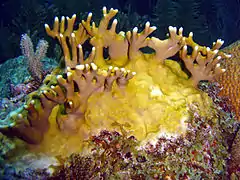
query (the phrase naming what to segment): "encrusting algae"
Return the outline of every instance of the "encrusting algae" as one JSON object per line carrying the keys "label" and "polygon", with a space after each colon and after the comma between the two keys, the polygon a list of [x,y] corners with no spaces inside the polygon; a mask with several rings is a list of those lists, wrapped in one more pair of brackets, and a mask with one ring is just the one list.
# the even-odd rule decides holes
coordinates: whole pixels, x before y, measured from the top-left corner
{"label": "encrusting algae", "polygon": [[[67,155],[81,150],[85,140],[91,136],[105,129],[119,131],[123,128],[143,142],[163,134],[177,136],[185,133],[187,127],[185,123],[190,117],[189,106],[194,105],[198,106],[199,112],[202,117],[210,116],[212,112],[212,100],[207,94],[196,88],[201,79],[211,81],[225,71],[218,63],[222,58],[226,59],[230,56],[218,50],[224,42],[218,39],[212,48],[197,45],[192,38],[194,34],[190,33],[188,37],[184,37],[182,28],[169,27],[169,39],[163,40],[149,36],[157,27],[151,27],[149,22],[145,23],[145,28],[139,33],[136,27],[132,31],[116,33],[117,19],[113,20],[109,29],[109,21],[117,14],[117,10],[112,9],[108,12],[104,6],[103,11],[103,18],[97,27],[95,23],[91,22],[92,14],[88,15],[87,20],[80,23],[77,30],[73,30],[76,14],[69,18],[62,17],[60,22],[56,16],[52,30],[47,24],[45,27],[47,34],[53,38],[57,38],[63,50],[65,69],[57,69],[47,76],[39,90],[32,93],[27,97],[26,104],[8,117],[0,126],[0,131],[6,134],[10,133],[22,139],[30,144],[40,144],[39,147],[34,145],[34,149],[54,154]],[[82,46],[87,39],[93,47],[89,56],[85,60]],[[190,75],[190,79],[177,61],[167,60],[178,53]],[[147,46],[156,51],[151,54],[143,53],[140,49]],[[104,48],[108,49],[108,58],[104,60]],[[192,52],[188,52],[191,47]]]}

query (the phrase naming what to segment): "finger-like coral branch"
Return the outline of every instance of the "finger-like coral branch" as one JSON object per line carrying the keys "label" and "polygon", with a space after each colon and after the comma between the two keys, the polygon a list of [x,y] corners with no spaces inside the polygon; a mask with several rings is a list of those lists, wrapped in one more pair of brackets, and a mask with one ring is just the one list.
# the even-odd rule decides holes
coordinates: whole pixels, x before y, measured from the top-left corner
{"label": "finger-like coral branch", "polygon": [[115,80],[119,88],[125,88],[129,80],[129,79],[133,78],[133,76],[137,73],[125,70],[125,68],[121,68],[119,69],[118,67],[112,68],[114,67],[110,66],[107,73],[108,74],[106,80],[104,88],[104,91],[111,91],[114,82]]}
{"label": "finger-like coral branch", "polygon": [[[229,57],[229,56],[223,53],[221,55],[217,54],[219,53],[218,47],[219,49],[223,43],[220,39],[215,44],[213,48],[211,49],[208,47],[200,46],[197,44],[192,40],[193,35],[194,34],[190,33],[188,38],[186,38],[186,45],[182,48],[180,52],[180,56],[184,62],[185,65],[191,74],[191,78],[189,79],[192,79],[195,87],[198,85],[199,81],[204,80],[212,81],[222,73],[226,70],[220,68],[219,60],[223,58]],[[193,49],[191,55],[188,55],[188,50],[187,46],[191,46]]]}
{"label": "finger-like coral branch", "polygon": [[129,42],[130,46],[129,47],[129,59],[139,58],[138,57],[142,54],[140,50],[139,49],[148,45],[148,37],[152,32],[156,30],[156,28],[155,26],[151,27],[149,22],[148,21],[145,25],[145,29],[140,33],[136,33],[138,32],[138,28],[136,27],[133,29],[132,34],[129,30],[127,33],[127,38]]}
{"label": "finger-like coral branch", "polygon": [[[78,29],[74,31],[73,29],[76,18],[76,17],[75,13],[72,17],[72,18],[62,16],[60,24],[57,16],[54,21],[53,29],[50,29],[49,25],[45,24],[45,28],[48,35],[54,38],[57,38],[63,50],[65,62],[66,67],[67,66],[72,67],[76,66],[78,62],[77,53],[77,47],[79,47],[79,45],[84,43],[88,38],[87,32],[86,31],[82,25],[80,23]],[[65,28],[65,21],[67,18],[67,28]],[[68,46],[68,41],[70,41],[69,43],[71,47]]]}
{"label": "finger-like coral branch", "polygon": [[183,30],[183,28],[179,28],[178,34],[177,32],[177,28],[175,27],[169,26],[169,33],[170,37],[169,38],[165,40],[161,40],[155,37],[150,38],[148,41],[148,46],[155,50],[156,55],[155,53],[154,59],[155,59],[162,62],[166,59],[176,54],[182,47],[184,43]]}
{"label": "finger-like coral branch", "polygon": [[[53,38],[57,38],[59,41],[60,43],[60,34],[62,34],[66,39],[66,37],[70,37],[70,36],[73,31],[74,24],[76,19],[76,15],[75,13],[72,17],[72,18],[67,17],[66,19],[63,15],[59,24],[59,18],[57,17],[55,17],[54,22],[53,29],[50,29],[49,25],[47,24],[45,24],[45,29],[48,35],[52,37]],[[65,28],[65,21],[67,18],[67,28]]]}
{"label": "finger-like coral branch", "polygon": [[116,66],[124,66],[128,61],[128,43],[126,39],[124,34],[121,32],[117,35],[116,30],[117,21],[115,18],[110,28],[108,30],[108,26],[111,19],[117,14],[118,10],[114,9],[110,9],[108,13],[106,7],[104,7],[103,10],[103,18],[100,22],[99,27],[96,27],[95,23],[93,22],[91,26],[91,23],[92,13],[89,13],[89,14],[86,21],[83,20],[82,23],[85,28],[90,35],[91,36],[91,40],[90,41],[93,46],[96,47],[96,55],[97,57],[95,62],[94,63],[101,67],[102,66],[107,63],[105,62],[103,58],[103,48],[108,48],[109,58],[109,63]]}
{"label": "finger-like coral branch", "polygon": [[[194,43],[193,36],[193,32],[190,32],[188,36],[184,38],[183,44],[191,47],[194,49],[194,47],[198,46],[198,50],[204,55],[208,54],[207,53],[207,51],[208,47],[204,46],[202,46],[198,44],[195,41]],[[215,42],[213,42],[213,45],[211,49],[212,51],[217,50],[219,50],[222,46],[224,42],[223,40],[219,39]],[[230,58],[230,55],[227,54],[223,52],[219,51],[218,54],[219,55],[223,58]]]}
{"label": "finger-like coral branch", "polygon": [[65,89],[65,93],[66,97],[63,105],[64,110],[64,114],[59,114],[57,119],[60,129],[65,130],[72,132],[76,131],[79,126],[84,120],[84,114],[87,108],[87,103],[88,99],[94,92],[99,91],[101,92],[106,91],[110,91],[115,80],[119,87],[124,87],[127,83],[134,75],[134,73],[129,72],[124,69],[114,68],[110,67],[108,71],[99,69],[94,63],[82,65],[78,65],[73,69],[69,68],[67,69],[66,78],[63,78],[63,76],[58,76],[57,78],[59,85]]}

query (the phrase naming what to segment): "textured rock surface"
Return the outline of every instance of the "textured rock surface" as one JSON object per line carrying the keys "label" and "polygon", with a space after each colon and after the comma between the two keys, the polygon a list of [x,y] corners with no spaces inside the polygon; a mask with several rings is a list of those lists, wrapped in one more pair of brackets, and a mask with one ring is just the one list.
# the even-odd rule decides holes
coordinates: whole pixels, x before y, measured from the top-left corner
{"label": "textured rock surface", "polygon": [[240,175],[240,130],[238,130],[237,134],[234,140],[231,151],[231,155],[230,166],[230,172],[232,173],[236,173],[239,177]]}
{"label": "textured rock surface", "polygon": [[223,60],[221,63],[222,67],[226,69],[226,72],[221,75],[218,80],[218,81],[223,88],[221,92],[218,94],[221,96],[229,98],[229,102],[232,106],[233,110],[236,114],[238,120],[240,121],[240,41],[238,41],[225,48],[223,51],[232,55],[232,57],[231,58],[227,60]]}

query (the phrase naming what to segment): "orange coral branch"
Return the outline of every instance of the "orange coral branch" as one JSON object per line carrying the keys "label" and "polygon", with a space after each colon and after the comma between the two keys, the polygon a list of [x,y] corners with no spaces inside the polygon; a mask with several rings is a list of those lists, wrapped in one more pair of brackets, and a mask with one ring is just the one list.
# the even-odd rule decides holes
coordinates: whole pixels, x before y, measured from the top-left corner
{"label": "orange coral branch", "polygon": [[[50,29],[49,25],[45,23],[45,29],[47,33],[50,37],[57,38],[63,50],[65,62],[65,65],[70,67],[74,67],[78,63],[77,54],[77,47],[79,47],[79,45],[84,43],[88,38],[86,31],[82,25],[83,24],[79,24],[79,26],[77,30],[73,31],[75,21],[76,19],[76,15],[74,14],[71,18],[62,16],[61,21],[59,24],[59,19],[56,17],[54,21],[53,29]],[[68,47],[68,42],[67,44],[68,39],[70,39],[70,43],[71,49]],[[67,28],[65,28],[65,19],[67,19]]]}
{"label": "orange coral branch", "polygon": [[156,55],[155,53],[154,59],[163,63],[164,60],[170,57],[175,55],[182,47],[185,42],[185,38],[183,38],[183,28],[179,28],[179,32],[177,34],[177,28],[175,27],[169,26],[169,33],[170,37],[169,38],[165,40],[161,40],[155,37],[150,38],[148,41],[148,46],[155,50]]}
{"label": "orange coral branch", "polygon": [[103,56],[103,48],[109,48],[109,59],[111,64],[113,65],[120,66],[124,66],[128,61],[128,43],[125,37],[121,32],[117,35],[116,30],[117,21],[115,18],[112,24],[110,29],[108,29],[109,21],[117,14],[118,10],[112,9],[110,9],[108,13],[106,7],[104,7],[103,10],[103,18],[100,22],[99,27],[96,27],[95,23],[93,22],[91,27],[91,23],[92,13],[89,13],[89,14],[86,21],[83,20],[82,23],[85,28],[90,35],[91,36],[91,40],[90,41],[93,46],[96,47],[96,56],[97,62],[93,62],[96,64],[101,67],[102,65],[106,64],[106,61],[104,61]]}
{"label": "orange coral branch", "polygon": [[59,125],[60,129],[72,132],[75,132],[81,123],[84,119],[84,115],[87,107],[87,103],[88,99],[94,92],[99,91],[110,91],[115,80],[119,86],[122,87],[126,86],[127,82],[134,76],[134,73],[130,73],[130,72],[123,69],[119,70],[118,68],[114,68],[110,67],[108,71],[98,69],[98,68],[94,63],[82,65],[77,65],[74,70],[67,68],[67,75],[66,79],[59,75],[57,78],[59,85],[65,89],[65,95],[66,97],[64,103],[64,112],[67,114],[58,114],[57,121]]}
{"label": "orange coral branch", "polygon": [[[182,59],[186,67],[189,71],[191,74],[191,78],[190,78],[193,82],[194,86],[197,87],[198,83],[202,80],[206,80],[211,81],[215,80],[218,76],[224,72],[226,70],[221,68],[219,63],[220,59],[225,58],[229,58],[230,56],[226,54],[222,53],[219,54],[219,49],[223,43],[223,41],[219,40],[215,43],[212,49],[208,47],[201,46],[194,42],[192,38],[194,33],[190,33],[188,38],[185,39],[186,44],[180,51],[180,56]],[[191,55],[188,55],[187,45],[193,48]]]}
{"label": "orange coral branch", "polygon": [[142,51],[141,53],[140,48],[145,47],[148,45],[148,37],[152,32],[156,30],[156,28],[155,26],[151,27],[149,22],[148,21],[145,25],[145,29],[140,33],[136,33],[138,32],[138,28],[136,27],[133,29],[132,34],[129,30],[127,33],[127,37],[129,44],[129,59],[139,58],[139,56],[142,56]]}

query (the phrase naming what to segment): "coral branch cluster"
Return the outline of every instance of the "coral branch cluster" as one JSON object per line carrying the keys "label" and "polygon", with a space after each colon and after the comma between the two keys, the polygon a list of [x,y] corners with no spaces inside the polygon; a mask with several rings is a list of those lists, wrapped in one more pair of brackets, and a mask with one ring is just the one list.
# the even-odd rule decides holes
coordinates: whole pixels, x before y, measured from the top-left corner
{"label": "coral branch cluster", "polygon": [[[214,42],[212,48],[201,46],[193,41],[193,33],[191,32],[188,37],[183,37],[183,28],[179,28],[179,30],[175,27],[169,26],[169,38],[165,40],[161,40],[155,37],[149,37],[150,34],[156,30],[156,26],[151,27],[149,22],[146,23],[143,31],[139,33],[136,26],[131,33],[129,30],[126,34],[123,32],[116,33],[117,19],[114,19],[109,29],[108,29],[111,19],[117,14],[118,10],[114,9],[110,9],[108,13],[106,7],[103,8],[103,18],[100,22],[98,28],[94,22],[91,23],[92,13],[89,13],[86,21],[82,20],[77,30],[73,31],[73,26],[77,15],[73,15],[71,19],[67,17],[67,28],[65,29],[65,18],[63,16],[60,24],[58,18],[55,18],[53,29],[50,29],[49,25],[45,24],[46,32],[52,37],[57,37],[62,46],[64,52],[66,65],[71,67],[72,63],[75,65],[77,61],[81,61],[77,57],[77,48],[80,56],[81,52],[81,45],[89,38],[94,50],[96,53],[96,60],[94,63],[101,67],[108,64],[124,67],[128,65],[131,60],[138,59],[139,55],[144,56],[140,49],[144,47],[150,47],[156,52],[152,54],[152,59],[159,61],[163,63],[165,59],[172,57],[178,52],[180,53],[180,57],[191,74],[191,78],[195,86],[202,80],[213,80],[226,70],[224,69],[220,69],[219,59],[232,57],[220,51],[219,50],[224,42],[220,39]],[[104,48],[108,48],[109,57],[106,61],[103,57]],[[67,37],[70,39],[70,47],[72,50],[72,59],[70,56],[69,48],[66,42]],[[188,47],[190,47],[194,50],[192,52],[188,52]]]}
{"label": "coral branch cluster", "polygon": [[[186,67],[190,72],[191,74],[191,78],[193,81],[195,86],[197,86],[200,81],[203,80],[213,81],[214,80],[221,74],[227,70],[221,68],[219,63],[222,58],[229,58],[232,56],[221,52],[219,54],[219,49],[222,45],[225,42],[220,39],[213,43],[213,47],[211,49],[208,47],[202,47],[193,42],[192,36],[193,38],[193,32],[188,35],[190,36],[185,39],[186,45],[181,49],[180,54],[181,59],[183,60]],[[189,46],[193,49],[191,55],[188,55],[188,46]]]}
{"label": "coral branch cluster", "polygon": [[[57,116],[57,121],[60,129],[65,130],[72,132],[76,131],[84,119],[84,115],[86,111],[87,107],[87,102],[90,96],[96,91],[101,92],[110,92],[115,81],[119,88],[124,88],[129,80],[133,77],[135,73],[127,72],[123,67],[122,69],[109,67],[107,71],[99,69],[94,63],[90,63],[92,64],[78,65],[73,69],[67,67],[66,79],[61,75],[57,75],[57,80],[59,85],[50,87],[57,95],[54,95],[47,91],[43,91],[44,95],[50,100],[64,106],[64,110],[63,114]],[[63,89],[59,88],[63,86]],[[75,122],[79,120],[81,122]]]}
{"label": "coral branch cluster", "polygon": [[[1,125],[1,131],[18,137],[31,144],[37,144],[41,142],[45,133],[49,127],[49,123],[48,119],[54,106],[59,104],[62,108],[57,117],[57,122],[60,129],[70,132],[75,132],[84,120],[84,114],[86,110],[88,98],[95,92],[106,92],[110,91],[115,82],[119,88],[124,88],[128,82],[136,73],[128,71],[123,68],[120,69],[116,67],[114,69],[111,65],[107,70],[100,69],[93,63],[90,64],[81,64],[77,65],[73,68],[68,67],[63,75],[48,75],[44,81],[43,85],[39,90],[34,92],[29,95],[29,99],[24,107],[18,110],[17,112],[10,114],[9,118],[6,118]],[[9,121],[13,121],[12,122],[9,127]]]}
{"label": "coral branch cluster", "polygon": [[[45,28],[48,35],[58,40],[63,50],[65,66],[64,72],[57,69],[47,76],[39,90],[30,94],[24,107],[7,118],[1,124],[0,131],[4,132],[8,132],[30,143],[40,143],[49,126],[48,118],[53,108],[59,104],[59,110],[56,119],[60,129],[70,131],[77,131],[84,121],[89,97],[96,92],[111,92],[114,85],[120,88],[124,88],[137,72],[141,74],[142,68],[149,68],[143,64],[157,63],[161,66],[164,65],[166,59],[171,57],[179,52],[180,56],[191,75],[190,82],[196,87],[199,81],[204,80],[212,80],[225,71],[218,63],[220,59],[230,57],[218,51],[224,41],[218,40],[211,49],[197,44],[192,39],[192,32],[185,38],[183,34],[183,28],[169,27],[169,38],[165,40],[161,40],[155,37],[150,37],[151,33],[156,30],[156,26],[151,27],[149,22],[145,23],[145,27],[139,34],[136,26],[132,31],[116,33],[117,20],[115,18],[108,29],[111,20],[116,15],[118,11],[114,9],[107,10],[105,6],[103,9],[103,17],[98,26],[92,21],[92,13],[89,13],[87,19],[78,24],[78,28],[74,30],[76,15],[70,17],[62,17],[60,21],[56,16],[52,29],[45,23]],[[93,47],[87,59],[84,56],[82,45],[88,40]],[[145,47],[151,47],[155,52],[151,54],[146,54],[140,50]],[[108,49],[108,58],[104,59],[104,48]],[[194,49],[189,56],[188,47]],[[9,118],[12,123],[9,127],[7,124]]]}

